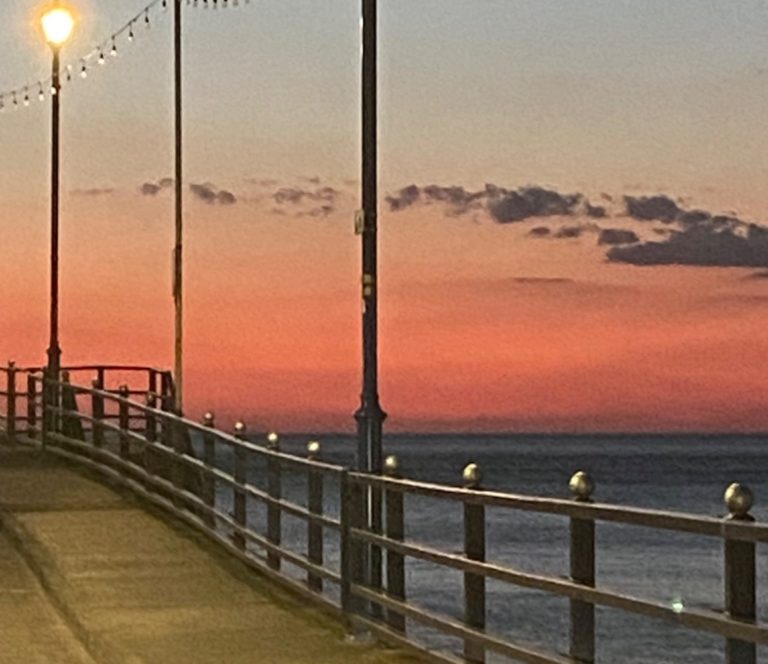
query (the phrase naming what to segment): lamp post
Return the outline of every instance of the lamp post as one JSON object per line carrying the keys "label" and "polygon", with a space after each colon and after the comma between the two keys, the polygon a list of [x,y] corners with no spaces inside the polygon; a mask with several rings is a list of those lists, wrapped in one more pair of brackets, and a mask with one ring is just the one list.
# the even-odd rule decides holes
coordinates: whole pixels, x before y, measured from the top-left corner
{"label": "lamp post", "polygon": [[377,222],[377,0],[362,0],[362,222],[359,229],[362,235],[362,270],[363,386],[360,407],[355,414],[358,434],[357,468],[362,471],[380,474],[382,470],[382,425],[386,416],[380,405],[378,391],[378,371]]}
{"label": "lamp post", "polygon": [[175,200],[174,249],[173,253],[174,271],[173,295],[174,303],[174,364],[175,412],[180,415],[183,411],[183,264],[183,235],[182,130],[182,42],[181,37],[182,19],[181,0],[173,0],[174,8],[174,120],[175,132],[174,153],[175,159],[174,196]]}
{"label": "lamp post", "polygon": [[[71,12],[57,3],[42,16],[41,22],[44,35],[52,53],[52,79],[51,92],[52,98],[51,205],[50,287],[50,338],[47,353],[48,358],[47,371],[50,380],[58,380],[61,363],[61,352],[58,333],[58,296],[59,292],[58,273],[59,231],[59,130],[61,85],[60,80],[60,49],[71,35],[75,22]],[[57,402],[58,389],[52,387],[49,392],[49,402]]]}

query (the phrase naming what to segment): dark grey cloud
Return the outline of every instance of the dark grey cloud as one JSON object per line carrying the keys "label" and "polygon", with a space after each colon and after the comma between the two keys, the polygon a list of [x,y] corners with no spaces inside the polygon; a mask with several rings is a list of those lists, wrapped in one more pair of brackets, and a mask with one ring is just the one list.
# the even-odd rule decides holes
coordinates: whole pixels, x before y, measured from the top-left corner
{"label": "dark grey cloud", "polygon": [[164,177],[155,182],[145,182],[138,188],[143,195],[150,196],[154,196],[161,192],[164,189],[172,187],[174,183],[174,178]]}
{"label": "dark grey cloud", "polygon": [[297,205],[305,202],[331,204],[337,199],[340,193],[337,189],[329,186],[314,189],[314,190],[295,187],[283,187],[274,192],[273,197],[276,204],[281,205]]}
{"label": "dark grey cloud", "polygon": [[462,214],[485,207],[493,220],[499,223],[513,223],[535,218],[555,216],[569,216],[575,213],[583,198],[582,194],[562,194],[554,190],[536,186],[523,187],[515,190],[511,190],[488,183],[483,190],[469,191],[461,186],[444,186],[432,184],[423,187],[413,184],[403,188],[396,194],[386,197],[391,211],[400,211],[406,209],[419,202],[425,203],[438,202],[445,203],[453,214]]}
{"label": "dark grey cloud", "polygon": [[550,236],[552,233],[551,228],[544,226],[533,227],[529,232],[528,235],[541,238]]}
{"label": "dark grey cloud", "polygon": [[768,230],[750,223],[746,232],[729,227],[723,228],[700,224],[687,227],[680,231],[673,231],[665,241],[657,242],[647,242],[630,246],[616,246],[608,250],[607,257],[609,261],[642,266],[665,265],[680,265],[722,267],[750,267],[755,268],[768,267]]}
{"label": "dark grey cloud", "polygon": [[625,196],[624,199],[628,215],[635,219],[643,221],[661,221],[665,223],[670,223],[677,220],[678,216],[682,211],[674,200],[664,195],[655,195],[638,197],[632,196]]}
{"label": "dark grey cloud", "polygon": [[586,215],[589,217],[598,219],[599,218],[605,218],[608,216],[607,209],[603,206],[593,206],[589,201],[585,201],[584,210]]}
{"label": "dark grey cloud", "polygon": [[589,232],[593,232],[597,230],[594,226],[588,225],[579,225],[575,226],[564,226],[557,230],[553,237],[556,239],[570,239],[579,238]]}
{"label": "dark grey cloud", "polygon": [[225,190],[220,190],[210,183],[199,184],[193,183],[188,186],[195,197],[208,204],[231,205],[237,203],[237,198],[232,192]]}
{"label": "dark grey cloud", "polygon": [[141,185],[140,190],[143,195],[149,195],[153,196],[157,194],[161,191],[162,187],[156,183],[146,182]]}
{"label": "dark grey cloud", "polygon": [[582,199],[581,194],[569,194],[563,195],[556,191],[538,187],[526,187],[515,191],[497,190],[489,197],[488,209],[493,219],[499,223],[511,223],[523,221],[531,218],[572,215]]}
{"label": "dark grey cloud", "polygon": [[598,245],[620,245],[631,244],[639,242],[639,238],[635,232],[625,229],[608,228],[601,230],[598,239]]}
{"label": "dark grey cloud", "polygon": [[402,188],[396,195],[387,196],[386,199],[391,211],[400,211],[414,204],[420,199],[421,193],[420,187],[414,184]]}
{"label": "dark grey cloud", "polygon": [[76,196],[95,197],[109,195],[115,192],[114,188],[109,188],[105,187],[103,188],[96,188],[78,189],[72,190],[72,194]]}

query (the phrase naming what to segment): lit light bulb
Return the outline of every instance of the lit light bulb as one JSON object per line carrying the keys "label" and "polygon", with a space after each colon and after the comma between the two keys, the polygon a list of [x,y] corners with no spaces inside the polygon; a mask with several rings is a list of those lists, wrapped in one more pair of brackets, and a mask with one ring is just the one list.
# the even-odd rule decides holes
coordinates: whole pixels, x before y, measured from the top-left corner
{"label": "lit light bulb", "polygon": [[66,9],[61,7],[56,7],[43,15],[41,21],[44,34],[47,42],[54,46],[62,46],[70,37],[75,24],[75,20],[71,13]]}
{"label": "lit light bulb", "polygon": [[55,86],[51,84],[50,91],[51,96],[56,96],[57,92],[57,90]]}
{"label": "lit light bulb", "polygon": [[111,47],[110,54],[113,58],[117,56],[117,49],[116,44],[114,36],[112,39],[112,43]]}
{"label": "lit light bulb", "polygon": [[133,42],[135,37],[134,35],[133,28],[133,23],[132,21],[129,25],[128,41]]}
{"label": "lit light bulb", "polygon": [[80,73],[81,78],[85,79],[87,76],[87,68],[85,62],[83,61]]}
{"label": "lit light bulb", "polygon": [[38,97],[41,102],[45,100],[45,95],[43,89],[42,84],[40,84],[39,87]]}
{"label": "lit light bulb", "polygon": [[100,65],[104,65],[105,61],[105,58],[102,50],[99,53],[98,62]]}
{"label": "lit light bulb", "polygon": [[24,106],[29,106],[30,101],[29,99],[29,95],[27,90],[25,87],[25,93],[23,102],[24,104]]}
{"label": "lit light bulb", "polygon": [[145,9],[144,17],[144,21],[147,28],[151,27],[150,26],[150,20],[149,13],[148,9]]}

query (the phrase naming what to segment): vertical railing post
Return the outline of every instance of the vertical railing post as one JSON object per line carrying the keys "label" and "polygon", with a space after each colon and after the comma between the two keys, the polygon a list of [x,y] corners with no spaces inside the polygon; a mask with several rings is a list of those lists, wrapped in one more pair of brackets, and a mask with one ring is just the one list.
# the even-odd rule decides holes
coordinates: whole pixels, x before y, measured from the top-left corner
{"label": "vertical railing post", "polygon": [[[246,450],[239,445],[235,445],[233,452],[233,475],[235,482],[233,500],[233,517],[236,524],[244,529],[246,525],[247,512],[246,495],[244,491],[241,487],[246,483],[247,473],[247,459]],[[238,440],[246,440],[246,424],[239,420],[234,426],[235,436]],[[236,531],[233,535],[233,541],[238,548],[245,550],[246,546],[246,540],[244,534]]]}
{"label": "vertical railing post", "polygon": [[[268,495],[275,500],[282,499],[281,463],[279,458],[269,456],[267,460],[267,469]],[[281,543],[281,507],[271,502],[267,506],[267,538],[270,543],[279,547]],[[267,562],[269,567],[276,570],[280,570],[281,558],[276,552],[267,551]],[[268,449],[273,452],[280,452],[279,439],[277,433],[271,432],[267,436]]]}
{"label": "vertical railing post", "polygon": [[[311,514],[321,515],[323,511],[323,472],[311,466],[308,470],[308,509]],[[323,529],[322,524],[309,520],[307,535],[307,553],[309,562],[319,566],[323,565]],[[307,581],[309,589],[317,592],[322,592],[323,584],[323,578],[309,571]],[[321,448],[319,441],[310,441],[307,446],[308,458],[311,461],[317,460],[320,454]]]}
{"label": "vertical railing post", "polygon": [[[726,533],[724,558],[725,562],[725,609],[732,619],[754,623],[756,616],[755,549],[755,542],[728,539]],[[754,522],[754,518],[749,513],[754,501],[752,493],[746,486],[734,483],[727,488],[724,497],[729,512],[728,521]],[[756,664],[756,647],[755,643],[734,639],[726,639],[726,664]]]}
{"label": "vertical railing post", "polygon": [[42,369],[42,413],[41,448],[44,451],[49,442],[49,434],[51,430],[52,420],[52,415],[50,409],[50,400],[51,388],[49,384],[49,373],[47,367]]}
{"label": "vertical railing post", "polygon": [[[215,438],[213,432],[215,424],[214,414],[209,411],[204,414],[203,423],[206,429],[203,435],[203,462],[205,467],[204,474],[202,478],[202,498],[205,504],[213,510],[215,506],[216,488],[216,483],[215,478],[211,471],[215,466]],[[204,519],[209,528],[215,528],[215,517],[212,511],[207,512]]]}
{"label": "vertical railing post", "polygon": [[[151,410],[147,410],[145,413],[145,437],[148,441],[155,442],[157,439],[157,422],[155,414]],[[146,404],[149,409],[157,409],[157,400],[156,396],[152,391],[147,395]]]}
{"label": "vertical railing post", "polygon": [[[386,538],[402,542],[404,538],[404,500],[402,491],[388,485],[384,495],[386,518]],[[404,557],[401,553],[388,549],[386,553],[386,568],[387,594],[394,599],[401,601],[405,601],[405,574]],[[392,609],[387,609],[387,622],[392,629],[402,633],[406,632],[406,623],[405,616]],[[385,473],[390,479],[400,479],[400,464],[396,455],[390,455],[385,459],[384,466]]]}
{"label": "vertical railing post", "polygon": [[[594,520],[573,517],[570,521],[570,577],[575,582],[591,588],[595,587],[595,527]],[[594,604],[571,598],[570,603],[570,656],[577,661],[592,664],[595,659],[595,631]],[[569,487],[575,501],[589,504],[594,488],[594,483],[586,472],[580,470],[571,477]]]}
{"label": "vertical railing post", "polygon": [[30,438],[35,439],[37,435],[37,379],[31,371],[27,376],[27,434]]}
{"label": "vertical railing post", "polygon": [[119,395],[121,399],[119,403],[119,425],[120,429],[119,438],[119,455],[121,459],[128,460],[130,455],[130,439],[128,435],[129,423],[129,407],[126,401],[129,396],[129,390],[127,385],[121,385],[119,388]]}
{"label": "vertical railing post", "polygon": [[348,470],[343,470],[341,477],[340,487],[341,527],[341,603],[344,614],[348,616],[348,627],[352,627],[352,614],[364,612],[365,603],[352,592],[352,585],[362,583],[364,576],[364,547],[362,542],[353,537],[351,530],[363,528],[365,521],[365,488],[350,478]]}
{"label": "vertical railing post", "polygon": [[[152,404],[153,408],[157,402],[157,371],[154,369],[149,369],[148,372],[147,398],[146,400],[147,404]],[[146,430],[149,431],[150,427],[149,416],[147,412]]]}
{"label": "vertical railing post", "polygon": [[6,431],[9,443],[16,444],[16,375],[17,371],[15,366],[15,362],[12,360],[8,362],[7,377],[7,388]]}
{"label": "vertical railing post", "polygon": [[[465,556],[470,560],[485,562],[485,507],[481,504],[464,501],[464,532]],[[471,628],[481,631],[485,630],[486,606],[485,577],[479,574],[464,572],[465,622]],[[474,664],[483,664],[485,660],[485,647],[469,638],[464,641],[464,659]],[[465,489],[480,490],[481,472],[477,464],[471,463],[464,468],[462,478]]]}
{"label": "vertical railing post", "polygon": [[[93,420],[92,427],[92,431],[93,445],[98,448],[104,446],[104,430],[102,422],[104,415],[104,398],[99,394],[92,392],[91,399],[91,408]],[[93,390],[103,390],[103,385],[98,377],[91,380]]]}

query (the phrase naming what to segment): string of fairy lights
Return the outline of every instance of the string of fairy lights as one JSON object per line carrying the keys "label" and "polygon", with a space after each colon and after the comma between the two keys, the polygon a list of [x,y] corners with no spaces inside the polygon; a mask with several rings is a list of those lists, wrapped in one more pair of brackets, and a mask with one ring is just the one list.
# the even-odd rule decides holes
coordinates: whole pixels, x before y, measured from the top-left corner
{"label": "string of fairy lights", "polygon": [[[93,68],[104,66],[109,60],[118,56],[118,47],[124,39],[130,44],[134,43],[140,35],[140,31],[150,29],[157,12],[165,13],[174,0],[153,0],[108,37],[87,53],[63,66],[59,83],[60,88],[78,78],[86,79]],[[57,93],[51,76],[13,88],[0,91],[0,112],[11,109],[30,106],[32,99],[36,96],[41,102]],[[191,8],[210,9],[225,9],[229,7],[237,7],[242,4],[249,4],[250,0],[184,0],[185,4]]]}

